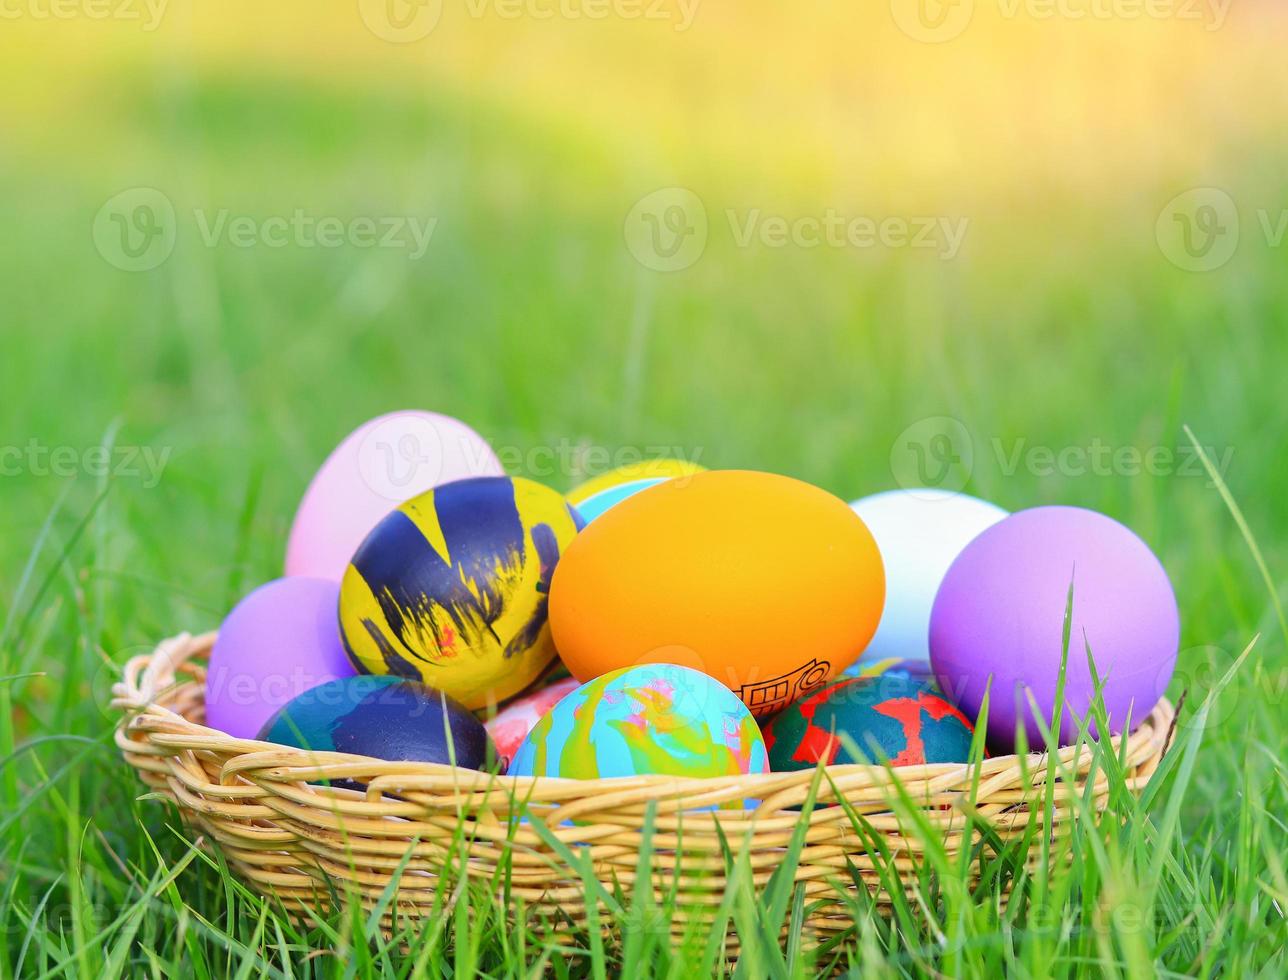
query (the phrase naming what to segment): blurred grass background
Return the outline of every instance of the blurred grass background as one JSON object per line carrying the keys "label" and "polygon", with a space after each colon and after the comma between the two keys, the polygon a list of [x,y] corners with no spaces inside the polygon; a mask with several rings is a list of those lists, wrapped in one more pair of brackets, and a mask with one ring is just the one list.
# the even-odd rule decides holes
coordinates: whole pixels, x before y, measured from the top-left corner
{"label": "blurred grass background", "polygon": [[[447,1],[427,38],[392,44],[368,28],[372,4],[170,2],[153,31],[137,21],[39,18],[26,0],[0,26],[0,280],[2,447],[139,446],[170,454],[161,479],[44,476],[22,462],[0,478],[0,592],[9,607],[0,674],[43,673],[1,685],[0,754],[49,735],[105,739],[109,667],[174,631],[211,629],[240,593],[279,573],[287,527],[305,483],[332,446],[361,421],[384,410],[416,406],[461,416],[499,446],[683,447],[709,466],[766,468],[811,480],[849,499],[896,484],[890,455],[907,428],[930,416],[960,420],[975,447],[968,489],[1012,509],[1054,501],[1100,508],[1134,527],[1162,556],[1182,603],[1184,648],[1172,694],[1198,698],[1257,631],[1267,635],[1227,693],[1186,810],[1193,834],[1222,834],[1221,814],[1249,805],[1231,787],[1237,770],[1282,803],[1286,652],[1265,587],[1237,528],[1201,471],[1137,475],[1004,465],[1016,446],[1183,448],[1185,423],[1218,456],[1283,595],[1288,509],[1283,505],[1288,241],[1271,234],[1288,203],[1288,89],[1283,54],[1288,25],[1273,4],[1174,5],[1172,17],[1047,18],[979,2],[961,35],[930,45],[900,29],[894,4],[697,4],[662,3],[665,19],[503,16],[499,5]],[[6,766],[2,789],[22,805],[1,863],[37,884],[56,881],[70,838],[17,858],[13,843],[60,812],[45,777],[73,756],[62,786],[81,780],[104,832],[129,838],[125,807],[138,788],[111,752],[53,741]],[[438,220],[427,251],[204,243],[196,212],[266,219],[299,209],[315,217],[413,216]],[[950,260],[917,249],[740,245],[729,221],[763,216],[932,217],[968,222],[962,250]],[[696,194],[710,222],[705,252],[684,270],[662,274],[637,260],[623,238],[624,220],[641,197],[674,186]],[[127,273],[95,249],[94,218],[116,194],[136,187],[156,188],[175,206],[175,249],[156,269]],[[1179,268],[1155,230],[1177,194],[1215,187],[1234,200],[1241,234],[1230,261],[1203,273]],[[579,477],[576,466],[537,475],[564,490]]]}

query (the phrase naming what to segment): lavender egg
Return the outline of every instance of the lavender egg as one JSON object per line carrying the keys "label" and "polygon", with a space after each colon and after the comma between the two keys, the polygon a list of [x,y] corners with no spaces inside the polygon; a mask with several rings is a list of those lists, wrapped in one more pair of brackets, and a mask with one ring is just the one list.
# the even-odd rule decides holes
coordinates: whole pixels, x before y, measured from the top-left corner
{"label": "lavender egg", "polygon": [[240,601],[222,624],[208,664],[206,683],[206,724],[237,738],[255,738],[262,725],[283,705],[317,685],[357,674],[345,651],[340,635],[337,611],[340,585],[326,580],[302,577],[278,579],[261,586]]}
{"label": "lavender egg", "polygon": [[1165,570],[1148,546],[1131,530],[1103,514],[1075,507],[1049,506],[1017,512],[984,531],[964,549],[949,568],[935,598],[930,621],[930,661],[940,685],[969,717],[976,717],[991,679],[987,740],[995,750],[1008,751],[1014,746],[1017,725],[1023,725],[1031,747],[1045,744],[1028,698],[1032,698],[1048,725],[1052,720],[1062,653],[1064,616],[1072,586],[1072,619],[1060,740],[1065,745],[1077,740],[1078,719],[1086,715],[1095,689],[1087,659],[1088,647],[1104,685],[1103,696],[1112,735],[1141,723],[1162,696],[1174,670],[1179,642],[1179,615],[1175,595]]}

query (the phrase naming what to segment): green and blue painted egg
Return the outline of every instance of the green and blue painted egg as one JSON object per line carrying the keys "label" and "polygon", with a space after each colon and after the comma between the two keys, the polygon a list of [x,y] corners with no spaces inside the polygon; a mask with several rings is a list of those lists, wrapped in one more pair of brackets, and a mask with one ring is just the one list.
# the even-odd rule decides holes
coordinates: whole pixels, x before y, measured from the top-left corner
{"label": "green and blue painted egg", "polygon": [[282,707],[260,730],[259,740],[316,751],[329,751],[361,755],[392,761],[413,761],[444,764],[482,770],[496,758],[496,752],[482,723],[467,708],[441,692],[420,683],[386,675],[361,675],[327,682],[302,693]]}
{"label": "green and blue painted egg", "polygon": [[[911,676],[888,673],[872,677],[847,678],[826,686],[783,710],[764,729],[771,769],[782,772],[812,768],[818,764],[885,763],[895,766],[968,762],[974,726],[958,709],[939,694],[932,682]],[[860,754],[853,755],[839,737],[847,734]]]}
{"label": "green and blue painted egg", "polygon": [[655,774],[688,777],[709,777],[768,772],[765,743],[756,721],[740,699],[722,684],[697,670],[670,664],[644,664],[612,671],[590,681],[565,696],[541,718],[517,750],[508,774],[591,779]]}

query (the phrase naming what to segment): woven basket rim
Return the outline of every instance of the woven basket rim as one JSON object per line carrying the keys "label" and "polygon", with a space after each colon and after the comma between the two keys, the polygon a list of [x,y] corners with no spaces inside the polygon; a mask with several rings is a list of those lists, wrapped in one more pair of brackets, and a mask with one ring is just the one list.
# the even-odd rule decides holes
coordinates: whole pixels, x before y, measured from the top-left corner
{"label": "woven basket rim", "polygon": [[[213,648],[217,631],[196,635],[181,633],[162,641],[152,652],[135,656],[124,665],[121,680],[113,685],[112,707],[122,713],[117,737],[129,739],[131,751],[141,751],[139,741],[127,738],[131,732],[144,732],[158,753],[185,750],[217,752],[231,757],[222,769],[225,778],[243,770],[254,770],[258,778],[291,782],[376,773],[366,795],[378,797],[386,786],[442,791],[445,781],[461,792],[508,788],[513,794],[547,801],[596,794],[687,796],[704,790],[716,792],[736,787],[760,797],[813,777],[822,769],[826,780],[878,789],[894,783],[952,787],[990,779],[1018,768],[1040,774],[1052,765],[1049,751],[987,757],[979,763],[943,763],[896,767],[862,763],[813,767],[804,770],[710,777],[651,775],[590,779],[514,776],[433,763],[396,761],[336,752],[322,752],[236,737],[193,721],[168,707],[184,685],[205,681],[203,661]],[[1175,711],[1165,697],[1130,735],[1114,735],[1109,742],[1118,754],[1125,739],[1129,766],[1166,754],[1175,723]],[[1059,749],[1055,768],[1073,766],[1079,776],[1092,754],[1084,742]]]}

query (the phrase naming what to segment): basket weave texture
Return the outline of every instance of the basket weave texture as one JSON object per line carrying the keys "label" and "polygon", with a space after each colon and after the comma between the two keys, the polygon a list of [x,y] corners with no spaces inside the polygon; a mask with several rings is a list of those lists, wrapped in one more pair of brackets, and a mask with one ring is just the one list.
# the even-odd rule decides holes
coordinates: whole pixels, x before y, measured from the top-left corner
{"label": "basket weave texture", "polygon": [[[498,865],[507,865],[509,901],[525,905],[529,918],[559,932],[585,919],[586,883],[567,857],[591,855],[594,874],[611,892],[634,888],[642,841],[650,836],[655,894],[681,897],[669,928],[677,934],[715,911],[726,891],[727,851],[747,850],[756,886],[769,882],[801,821],[809,822],[794,879],[805,887],[804,934],[816,941],[851,927],[844,893],[865,886],[879,904],[890,901],[875,870],[885,864],[866,835],[880,835],[902,874],[916,869],[921,842],[908,828],[909,804],[941,835],[951,856],[979,841],[983,824],[1003,843],[1021,838],[1033,819],[1045,833],[1032,834],[1028,863],[1038,860],[1042,838],[1058,839],[1072,821],[1071,791],[1103,808],[1109,790],[1104,772],[1094,772],[1086,746],[1062,748],[1057,766],[1044,754],[990,757],[977,766],[942,764],[898,768],[848,764],[801,772],[698,779],[648,776],[590,781],[498,776],[448,766],[301,750],[232,737],[203,725],[205,663],[214,642],[213,634],[176,637],[128,663],[113,690],[113,706],[123,713],[115,742],[146,784],[176,801],[186,821],[222,850],[232,869],[257,891],[278,898],[292,913],[329,910],[338,896],[373,906],[405,861],[392,908],[401,916],[429,910],[444,875],[498,889]],[[1113,739],[1133,791],[1141,789],[1162,758],[1175,714],[1164,700],[1132,735]],[[1041,827],[1048,781],[1057,782],[1053,826]],[[844,807],[825,805],[841,796],[869,825],[861,833]],[[366,784],[368,792],[315,785],[322,778]],[[794,810],[815,787],[817,804],[808,814]]]}

